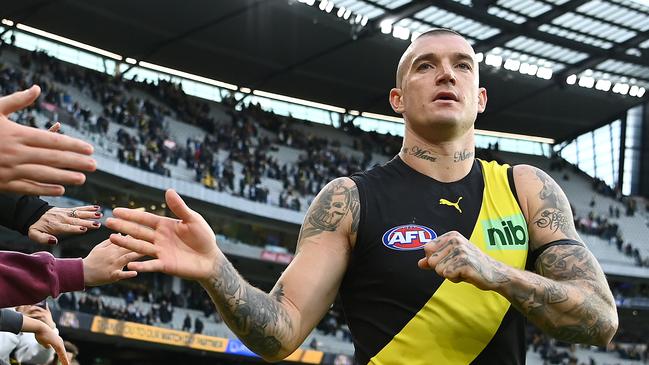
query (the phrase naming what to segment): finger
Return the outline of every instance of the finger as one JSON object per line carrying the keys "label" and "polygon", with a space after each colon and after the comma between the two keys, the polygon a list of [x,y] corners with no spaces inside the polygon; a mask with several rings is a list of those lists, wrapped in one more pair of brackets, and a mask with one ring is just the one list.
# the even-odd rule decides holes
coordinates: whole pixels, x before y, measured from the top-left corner
{"label": "finger", "polygon": [[47,130],[50,132],[57,133],[60,129],[61,125],[58,121]]}
{"label": "finger", "polygon": [[180,219],[184,221],[191,221],[194,215],[194,211],[190,209],[176,191],[172,189],[168,189],[165,194],[165,198],[168,206],[173,213]]}
{"label": "finger", "polygon": [[44,148],[55,151],[67,151],[74,152],[85,155],[89,155],[93,153],[94,149],[92,145],[79,139],[60,134],[28,127],[24,127],[22,130],[22,140],[25,145],[36,147]]}
{"label": "finger", "polygon": [[50,184],[73,185],[80,185],[84,183],[86,178],[83,173],[56,168],[45,165],[31,164],[23,164],[14,167],[13,169],[16,177],[20,179],[25,179],[41,183]]}
{"label": "finger", "polygon": [[108,218],[106,222],[107,227],[113,230],[132,237],[149,242],[153,242],[155,235],[155,231],[148,227],[139,224],[124,220],[120,219],[112,218]]}
{"label": "finger", "polygon": [[424,258],[420,259],[417,264],[420,269],[429,270],[432,268],[428,265],[428,260],[425,256]]}
{"label": "finger", "polygon": [[[156,226],[164,217],[161,217],[154,214],[133,209],[121,208],[117,208],[113,210],[113,216],[120,219],[124,221],[128,221],[152,228]],[[108,225],[109,228],[114,229],[110,226]],[[106,222],[108,223],[111,219]]]}
{"label": "finger", "polygon": [[33,229],[29,231],[28,237],[32,240],[38,243],[43,244],[47,244],[54,245],[58,243],[58,241],[56,237],[50,234],[39,231],[35,229]]}
{"label": "finger", "polygon": [[39,86],[35,85],[26,90],[14,93],[10,95],[6,96],[0,98],[0,114],[7,115],[22,109],[32,104],[39,96],[41,91]]}
{"label": "finger", "polygon": [[87,232],[88,228],[84,226],[75,225],[66,223],[54,222],[52,224],[52,228],[50,233],[58,235],[61,234],[81,234]]}
{"label": "finger", "polygon": [[117,265],[122,268],[126,266],[129,263],[144,257],[145,256],[137,252],[129,252],[121,257],[116,261],[116,265]]}
{"label": "finger", "polygon": [[16,179],[0,186],[0,190],[12,192],[24,195],[54,196],[64,195],[65,189],[62,185],[52,184],[47,184],[26,179]]}
{"label": "finger", "polygon": [[33,164],[51,166],[51,167],[67,169],[78,171],[89,171],[91,172],[96,170],[96,162],[93,158],[86,155],[74,152],[54,150],[50,148],[46,148],[27,146],[22,146],[20,150],[20,154],[17,158],[17,164]]}
{"label": "finger", "polygon": [[118,246],[131,251],[144,255],[152,257],[157,257],[159,249],[151,243],[128,236],[122,236],[118,234],[111,234],[109,238],[112,243]]}
{"label": "finger", "polygon": [[127,265],[128,269],[133,270],[139,272],[164,272],[164,265],[162,261],[158,259],[153,260],[138,262],[132,262]]}
{"label": "finger", "polygon": [[114,272],[113,271],[112,278],[116,281],[123,280],[132,278],[137,276],[137,271],[126,271],[118,270]]}
{"label": "finger", "polygon": [[64,345],[63,341],[60,336],[55,336],[58,338],[51,344],[55,351],[62,365],[70,365],[68,359]]}
{"label": "finger", "polygon": [[80,212],[86,213],[92,213],[97,211],[101,209],[102,208],[98,205],[86,205],[88,206],[83,206],[68,208],[68,209],[72,210],[76,210],[78,215]]}
{"label": "finger", "polygon": [[[86,230],[82,230],[79,232],[84,232],[88,229],[96,229],[100,227],[102,223],[94,221],[79,218],[65,217],[63,219],[65,223],[69,225],[76,226],[80,228],[82,227],[86,228]],[[77,216],[79,215],[77,212]],[[74,233],[76,232],[71,232]]]}

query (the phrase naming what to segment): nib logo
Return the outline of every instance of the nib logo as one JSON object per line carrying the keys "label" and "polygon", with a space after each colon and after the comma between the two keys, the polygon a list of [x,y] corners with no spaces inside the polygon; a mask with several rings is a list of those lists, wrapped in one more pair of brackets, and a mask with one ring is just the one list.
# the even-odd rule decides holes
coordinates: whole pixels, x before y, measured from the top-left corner
{"label": "nib logo", "polygon": [[528,235],[526,223],[522,215],[519,214],[499,219],[487,220],[482,221],[483,232],[487,245],[487,249],[500,249],[515,250],[528,248]]}

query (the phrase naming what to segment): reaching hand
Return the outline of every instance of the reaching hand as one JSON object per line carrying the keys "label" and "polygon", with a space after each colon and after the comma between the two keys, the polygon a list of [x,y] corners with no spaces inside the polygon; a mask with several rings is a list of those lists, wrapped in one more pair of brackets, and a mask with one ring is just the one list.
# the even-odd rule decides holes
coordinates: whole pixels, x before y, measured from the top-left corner
{"label": "reaching hand", "polygon": [[22,331],[34,333],[36,339],[39,344],[46,348],[52,347],[57,354],[63,365],[69,365],[69,363],[62,338],[56,333],[54,329],[39,320],[31,318],[27,316],[23,316],[23,324]]}
{"label": "reaching hand", "polygon": [[8,115],[32,104],[40,93],[40,89],[37,85],[29,89],[0,98],[0,191],[7,191],[20,194],[37,195],[62,195],[64,191],[64,184],[81,185],[85,180],[85,174],[76,171],[95,171],[97,162],[89,156],[93,151],[92,146],[86,142],[56,133],[20,125],[8,119]]}
{"label": "reaching hand", "polygon": [[102,214],[99,212],[100,206],[81,206],[70,208],[52,208],[45,213],[33,224],[28,228],[28,237],[32,240],[44,244],[56,244],[57,240],[56,236],[63,234],[79,234],[87,232],[90,229],[96,229],[100,227],[100,223],[93,220],[101,218]]}
{"label": "reaching hand", "polygon": [[36,305],[24,305],[16,308],[16,310],[24,315],[41,321],[47,325],[51,328],[56,328],[56,325],[54,321],[51,313],[47,304],[45,309]]}
{"label": "reaching hand", "polygon": [[98,286],[134,277],[138,274],[134,271],[123,271],[123,268],[129,263],[142,257],[142,255],[124,248],[114,245],[107,239],[94,247],[88,255],[83,259],[84,281],[86,286]]}
{"label": "reaching hand", "polygon": [[118,208],[113,211],[113,215],[117,219],[109,218],[106,223],[106,227],[128,235],[111,234],[110,241],[125,248],[155,258],[149,261],[130,263],[127,268],[141,272],[151,272],[156,271],[178,276],[189,279],[200,280],[208,278],[214,270],[215,263],[222,257],[222,253],[217,246],[214,233],[206,221],[197,213],[189,208],[174,190],[168,189],[166,193],[166,202],[171,211],[181,220],[157,216],[153,214],[130,209]]}
{"label": "reaching hand", "polygon": [[455,283],[462,282],[467,282],[483,290],[494,290],[509,280],[506,274],[507,266],[489,256],[483,252],[458,232],[450,231],[426,244],[424,248],[425,257],[419,260],[418,264],[419,268],[427,270],[435,270],[438,275]]}

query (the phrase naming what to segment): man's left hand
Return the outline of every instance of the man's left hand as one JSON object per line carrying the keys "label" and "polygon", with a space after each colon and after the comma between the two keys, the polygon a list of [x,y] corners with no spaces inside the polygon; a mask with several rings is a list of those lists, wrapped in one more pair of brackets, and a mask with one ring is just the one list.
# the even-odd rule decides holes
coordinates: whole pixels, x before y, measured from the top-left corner
{"label": "man's left hand", "polygon": [[510,280],[507,275],[507,266],[487,255],[459,233],[455,231],[450,231],[428,243],[424,247],[425,257],[418,261],[419,268],[427,270],[435,270],[438,275],[455,283],[462,282],[467,282],[483,290],[496,290]]}
{"label": "man's left hand", "polygon": [[99,212],[100,206],[81,206],[72,208],[52,208],[41,216],[40,219],[30,226],[28,230],[28,237],[32,240],[44,244],[56,244],[58,241],[56,236],[62,234],[79,234],[87,232],[90,229],[95,229],[99,228],[101,224],[97,221],[103,214]]}

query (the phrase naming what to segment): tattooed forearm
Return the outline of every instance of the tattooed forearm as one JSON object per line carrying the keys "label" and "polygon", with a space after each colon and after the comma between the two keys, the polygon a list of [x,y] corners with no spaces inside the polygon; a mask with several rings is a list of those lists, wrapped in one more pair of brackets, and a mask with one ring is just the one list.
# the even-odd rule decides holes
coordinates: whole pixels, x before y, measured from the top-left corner
{"label": "tattooed forearm", "polygon": [[360,205],[358,191],[356,186],[351,184],[344,179],[336,179],[326,186],[309,208],[305,221],[301,229],[298,241],[318,234],[325,231],[336,231],[347,214],[352,213],[351,234],[357,233],[360,217]]}
{"label": "tattooed forearm", "polygon": [[263,357],[272,358],[276,357],[282,348],[282,343],[288,339],[293,331],[291,320],[286,310],[281,304],[284,296],[283,286],[280,282],[269,295],[251,286],[240,276],[229,262],[225,261],[215,268],[215,273],[209,281],[203,285],[216,305],[221,315],[232,331],[253,351]]}
{"label": "tattooed forearm", "polygon": [[607,344],[617,329],[617,316],[614,301],[602,272],[596,264],[594,257],[583,246],[571,245],[569,246],[555,246],[548,249],[540,256],[536,264],[536,270],[539,275],[527,272],[521,272],[520,277],[508,286],[505,296],[511,301],[512,305],[525,315],[535,324],[552,336],[565,341],[602,345]]}
{"label": "tattooed forearm", "polygon": [[425,160],[432,162],[436,162],[437,158],[431,150],[427,150],[416,146],[409,147],[411,148],[405,147],[401,150],[405,154],[419,158]]}

